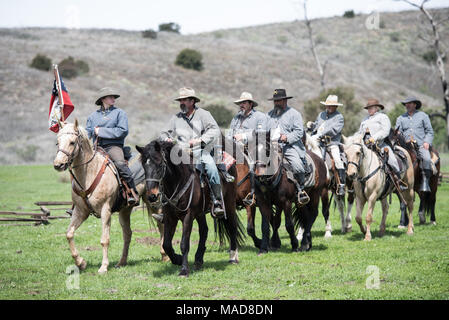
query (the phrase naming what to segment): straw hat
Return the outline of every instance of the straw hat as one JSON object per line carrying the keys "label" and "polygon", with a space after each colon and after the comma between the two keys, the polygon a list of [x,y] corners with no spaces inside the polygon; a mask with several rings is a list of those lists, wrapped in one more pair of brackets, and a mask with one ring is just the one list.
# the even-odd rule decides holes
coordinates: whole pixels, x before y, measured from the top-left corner
{"label": "straw hat", "polygon": [[338,96],[334,95],[329,95],[326,100],[327,101],[320,101],[320,104],[327,106],[343,106],[343,104],[339,103],[338,102]]}
{"label": "straw hat", "polygon": [[117,98],[121,96],[115,92],[117,91],[109,87],[105,87],[101,89],[100,89],[97,94],[96,96],[98,97],[95,102],[96,105],[101,105],[101,99],[107,96],[114,96],[114,98]]}
{"label": "straw hat", "polygon": [[363,108],[366,109],[367,109],[372,106],[377,106],[381,108],[383,111],[384,107],[382,104],[381,105],[377,99],[369,99],[365,107]]}
{"label": "straw hat", "polygon": [[200,100],[197,96],[196,98],[195,92],[192,88],[184,87],[180,89],[179,90],[179,97],[174,99],[176,100],[174,101],[178,101],[182,99],[189,98],[195,98],[193,99],[197,102],[200,102]]}
{"label": "straw hat", "polygon": [[400,102],[404,105],[407,103],[414,102],[416,103],[416,109],[417,109],[421,108],[422,104],[421,101],[416,98],[417,97],[412,96],[407,98],[403,101]]}
{"label": "straw hat", "polygon": [[258,104],[253,98],[251,93],[247,92],[242,92],[242,93],[239,99],[233,102],[237,105],[242,102],[245,101],[249,101],[253,102],[253,107],[256,107]]}

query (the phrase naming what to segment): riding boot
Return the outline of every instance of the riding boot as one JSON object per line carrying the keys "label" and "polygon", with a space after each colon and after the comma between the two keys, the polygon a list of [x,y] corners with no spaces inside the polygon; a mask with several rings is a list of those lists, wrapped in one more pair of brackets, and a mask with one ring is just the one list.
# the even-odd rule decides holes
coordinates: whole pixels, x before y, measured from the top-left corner
{"label": "riding boot", "polygon": [[127,202],[128,200],[128,205],[133,206],[138,206],[139,204],[139,194],[137,190],[136,189],[134,181],[132,178],[131,178],[126,181],[126,182],[129,188],[130,192],[128,193],[128,197]]}
{"label": "riding boot", "polygon": [[222,198],[221,193],[221,184],[211,184],[213,203],[214,209],[213,207],[214,215],[219,218],[220,218],[224,216],[224,210]]}
{"label": "riding boot", "polygon": [[300,205],[304,205],[308,203],[310,200],[309,196],[308,195],[304,190],[305,178],[305,174],[303,173],[295,173],[294,176],[295,180],[297,181],[296,186],[296,187],[298,190],[297,198]]}
{"label": "riding boot", "polygon": [[346,177],[346,173],[345,169],[337,169],[339,177],[340,183],[338,184],[336,194],[340,196],[344,196],[345,194]]}
{"label": "riding boot", "polygon": [[425,192],[431,192],[430,186],[429,183],[430,178],[432,175],[432,170],[424,169],[422,171],[422,182],[420,187],[420,191]]}

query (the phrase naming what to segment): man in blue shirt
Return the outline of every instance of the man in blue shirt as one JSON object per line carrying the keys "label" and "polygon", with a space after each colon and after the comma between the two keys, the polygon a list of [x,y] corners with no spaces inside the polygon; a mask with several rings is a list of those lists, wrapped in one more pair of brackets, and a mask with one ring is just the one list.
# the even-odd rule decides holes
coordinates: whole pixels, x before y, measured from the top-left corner
{"label": "man in blue shirt", "polygon": [[107,152],[117,168],[121,177],[124,179],[131,192],[128,196],[128,205],[134,205],[138,203],[138,193],[130,170],[125,159],[123,150],[125,137],[128,135],[128,119],[126,113],[121,109],[114,106],[115,100],[120,96],[113,90],[107,87],[100,90],[98,94],[98,98],[94,103],[101,107],[88,117],[87,122],[86,129],[90,138]]}
{"label": "man in blue shirt", "polygon": [[414,97],[410,97],[401,102],[406,107],[407,112],[397,118],[396,123],[396,127],[404,136],[407,141],[415,141],[419,149],[418,152],[418,156],[421,160],[421,165],[423,181],[420,187],[420,191],[426,192],[430,192],[429,180],[432,175],[430,148],[432,144],[434,136],[433,128],[432,127],[429,116],[425,113],[419,110],[422,105],[421,101]]}

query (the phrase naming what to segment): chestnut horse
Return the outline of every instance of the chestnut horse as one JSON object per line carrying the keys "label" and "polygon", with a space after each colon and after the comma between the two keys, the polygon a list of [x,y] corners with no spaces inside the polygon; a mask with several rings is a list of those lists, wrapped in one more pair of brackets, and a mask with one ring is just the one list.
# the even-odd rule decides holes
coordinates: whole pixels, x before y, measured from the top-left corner
{"label": "chestnut horse", "polygon": [[[75,246],[74,239],[75,232],[91,213],[102,220],[102,229],[101,244],[103,248],[103,257],[100,269],[97,271],[101,274],[106,273],[109,265],[108,254],[108,249],[110,241],[110,230],[112,210],[119,196],[119,185],[113,167],[107,160],[105,154],[95,151],[85,129],[79,126],[76,119],[74,124],[68,123],[62,124],[57,137],[58,150],[54,162],[54,168],[58,171],[69,169],[73,177],[72,188],[72,200],[74,207],[66,236],[70,247],[71,254],[77,267],[84,271],[88,263],[80,256]],[[130,223],[130,217],[133,207],[124,205],[119,212],[119,221],[122,228],[124,244],[121,257],[116,267],[127,265],[128,252],[132,234]],[[92,189],[88,196],[82,197],[73,188],[81,188],[85,190]],[[136,186],[141,198],[145,191],[145,186],[143,182]],[[148,215],[150,219],[152,211],[147,200],[143,197],[148,206]],[[163,225],[158,223],[162,243]],[[97,187],[89,188],[98,177]],[[161,245],[161,253],[163,260],[167,259]]]}

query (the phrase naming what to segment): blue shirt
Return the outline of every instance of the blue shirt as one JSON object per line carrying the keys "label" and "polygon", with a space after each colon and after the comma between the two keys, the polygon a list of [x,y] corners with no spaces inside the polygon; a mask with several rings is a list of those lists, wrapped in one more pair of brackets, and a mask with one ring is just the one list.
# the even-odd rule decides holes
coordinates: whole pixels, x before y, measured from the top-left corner
{"label": "blue shirt", "polygon": [[111,106],[107,111],[101,108],[91,114],[87,120],[86,129],[90,138],[92,138],[95,144],[95,127],[99,127],[98,137],[100,137],[99,144],[100,146],[115,145],[119,145],[123,146],[125,138],[128,134],[128,119],[126,113],[122,109]]}
{"label": "blue shirt", "polygon": [[430,120],[429,116],[424,112],[416,110],[411,117],[407,112],[397,118],[396,123],[396,128],[405,136],[406,140],[415,139],[418,145],[421,146],[425,141],[431,145],[433,141],[434,135],[433,129]]}

